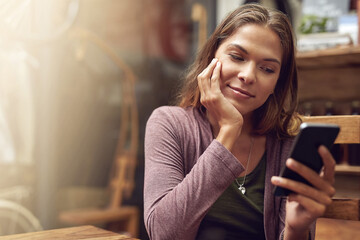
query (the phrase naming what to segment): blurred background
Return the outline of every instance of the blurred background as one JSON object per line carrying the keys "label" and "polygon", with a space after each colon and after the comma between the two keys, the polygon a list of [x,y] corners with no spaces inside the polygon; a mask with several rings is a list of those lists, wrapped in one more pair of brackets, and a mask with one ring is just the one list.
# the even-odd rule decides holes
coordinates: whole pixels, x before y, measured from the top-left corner
{"label": "blurred background", "polygon": [[[118,220],[124,221],[125,228],[109,224],[107,215],[91,224],[117,231],[123,231],[142,239],[148,239],[142,218],[144,157],[143,144],[145,125],[148,117],[156,107],[169,104],[178,89],[184,72],[192,61],[197,50],[224,16],[239,5],[255,1],[225,0],[22,0],[0,0],[0,235],[56,228],[81,224],[71,211],[79,208],[90,209],[106,209],[110,206],[119,210],[123,206],[133,206],[138,210],[134,212],[136,230],[128,230],[126,221],[127,215]],[[256,2],[282,10],[289,15],[297,35],[299,54],[302,69],[306,69],[306,57],[309,52],[327,49],[352,47],[357,54],[354,58],[359,59],[358,42],[358,18],[356,12],[356,1],[265,0]],[[353,90],[338,98],[328,92],[318,97],[314,94],[319,90],[310,86],[313,95],[300,94],[300,110],[307,115],[344,114],[359,114],[360,86],[352,77],[345,83]],[[359,146],[351,147],[350,165],[359,165]],[[126,188],[120,183],[113,184],[114,175],[117,180],[127,182]],[[351,64],[358,69],[359,60],[351,60]],[[339,149],[339,162],[345,160]],[[114,189],[126,193],[116,195]],[[91,211],[85,211],[85,219],[90,215]],[[309,76],[303,70],[304,79]]]}

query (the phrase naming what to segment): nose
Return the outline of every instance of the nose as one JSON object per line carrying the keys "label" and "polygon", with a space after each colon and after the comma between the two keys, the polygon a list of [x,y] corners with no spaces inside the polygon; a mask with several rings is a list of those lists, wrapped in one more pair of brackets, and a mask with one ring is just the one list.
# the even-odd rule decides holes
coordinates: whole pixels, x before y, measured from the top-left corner
{"label": "nose", "polygon": [[240,70],[238,74],[238,78],[242,81],[247,84],[251,84],[255,82],[256,80],[256,64],[252,62],[246,62],[248,63],[244,63]]}

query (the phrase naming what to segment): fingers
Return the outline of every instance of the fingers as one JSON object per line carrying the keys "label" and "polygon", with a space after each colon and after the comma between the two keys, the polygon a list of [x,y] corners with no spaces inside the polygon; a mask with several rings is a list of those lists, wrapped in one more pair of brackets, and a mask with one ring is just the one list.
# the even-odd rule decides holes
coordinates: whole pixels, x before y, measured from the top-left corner
{"label": "fingers", "polygon": [[307,180],[311,185],[285,178],[273,176],[271,180],[273,184],[293,191],[293,193],[288,196],[286,220],[287,221],[286,225],[298,226],[302,224],[302,226],[308,228],[309,224],[325,213],[326,209],[332,202],[332,197],[335,193],[335,190],[333,186],[335,162],[329,151],[322,145],[318,150],[324,164],[324,166],[320,174],[293,159],[287,159],[286,164],[287,167]]}
{"label": "fingers", "polygon": [[220,73],[221,63],[218,61],[217,60],[215,67],[213,71],[213,73],[210,79],[210,86],[213,87],[219,88],[220,87],[219,85]]}
{"label": "fingers", "polygon": [[335,171],[335,167],[336,163],[333,157],[329,151],[325,146],[320,146],[318,150],[318,152],[320,155],[323,161],[324,166],[321,174],[322,178],[332,184],[334,184],[335,180],[334,177]]}
{"label": "fingers", "polygon": [[320,203],[312,199],[299,194],[290,194],[288,197],[288,201],[290,202],[294,201],[297,202],[304,208],[308,211],[310,215],[316,218],[320,217],[321,216],[325,213],[326,209],[326,205]]}
{"label": "fingers", "polygon": [[278,176],[273,176],[271,180],[273,184],[290,190],[297,194],[302,195],[305,197],[310,198],[317,202],[321,204],[327,205],[331,204],[332,200],[330,195],[329,195],[324,191],[318,190],[320,189],[315,188],[303,183],[286,178],[276,177]]}
{"label": "fingers", "polygon": [[[286,166],[303,177],[317,189],[324,192],[329,196],[333,196],[335,194],[335,190],[331,182],[326,179],[322,177],[317,173],[308,167],[298,162],[293,159],[288,159],[286,162]],[[329,173],[328,179],[329,178],[331,178]],[[333,174],[332,177],[333,179]]]}
{"label": "fingers", "polygon": [[221,93],[220,88],[220,80],[219,82],[220,76],[221,64],[218,60],[214,58],[207,68],[204,69],[198,76],[198,83],[201,96],[201,97],[200,101],[206,108],[209,103],[211,104],[215,99],[217,99],[219,93]]}
{"label": "fingers", "polygon": [[199,75],[199,77],[204,78],[209,80],[212,74],[217,62],[218,62],[218,59],[214,58],[210,63],[207,68],[204,69]]}
{"label": "fingers", "polygon": [[202,91],[207,91],[210,86],[210,80],[213,74],[214,69],[216,66],[216,64],[218,61],[215,57],[211,62],[198,76],[198,80],[199,88],[201,88]]}
{"label": "fingers", "polygon": [[[290,169],[297,173],[307,180],[312,186],[309,186],[305,184],[298,185],[296,182],[292,181],[291,182],[285,181],[290,184],[287,188],[299,193],[310,197],[320,195],[313,191],[320,191],[331,197],[335,195],[335,188],[333,187],[334,181],[335,165],[336,163],[328,149],[324,146],[320,146],[318,150],[323,162],[324,166],[320,174],[320,175],[308,167],[298,162],[293,159],[288,159],[286,162],[286,166]],[[299,191],[300,188],[303,191]]]}

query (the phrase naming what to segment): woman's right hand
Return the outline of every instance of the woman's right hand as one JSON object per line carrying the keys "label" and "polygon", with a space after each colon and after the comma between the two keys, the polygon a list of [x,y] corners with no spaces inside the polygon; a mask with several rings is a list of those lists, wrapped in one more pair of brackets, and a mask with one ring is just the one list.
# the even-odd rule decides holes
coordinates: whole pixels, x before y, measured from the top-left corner
{"label": "woman's right hand", "polygon": [[222,143],[226,148],[231,149],[235,141],[240,135],[243,123],[243,117],[239,111],[225,98],[221,91],[220,86],[220,80],[221,64],[218,59],[213,59],[211,63],[198,75],[197,79],[200,92],[201,96],[200,101],[203,106],[207,109],[212,126],[216,136],[216,139]]}

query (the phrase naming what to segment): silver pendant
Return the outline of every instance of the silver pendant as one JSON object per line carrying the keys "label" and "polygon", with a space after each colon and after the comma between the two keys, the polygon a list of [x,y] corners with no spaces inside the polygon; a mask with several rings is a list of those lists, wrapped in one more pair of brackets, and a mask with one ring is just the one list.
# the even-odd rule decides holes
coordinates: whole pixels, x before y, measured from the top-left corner
{"label": "silver pendant", "polygon": [[245,194],[246,190],[246,188],[242,185],[241,184],[239,188],[238,189],[242,192],[240,193]]}

